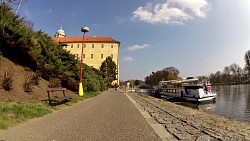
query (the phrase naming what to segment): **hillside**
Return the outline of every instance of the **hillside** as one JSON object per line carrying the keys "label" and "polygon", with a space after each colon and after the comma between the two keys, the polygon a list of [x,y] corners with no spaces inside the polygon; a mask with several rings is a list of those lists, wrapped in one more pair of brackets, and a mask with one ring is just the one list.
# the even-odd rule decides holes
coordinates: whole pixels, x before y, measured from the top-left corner
{"label": "hillside", "polygon": [[[49,82],[41,78],[40,82],[39,80],[39,85],[33,85],[32,92],[26,93],[24,90],[23,86],[26,74],[31,71],[29,68],[25,67],[23,67],[14,63],[8,59],[4,57],[2,57],[0,61],[0,85],[1,83],[0,90],[0,99],[4,101],[14,101],[33,102],[39,102],[39,101],[48,99],[46,89],[48,86]],[[13,72],[13,80],[14,78],[13,85],[13,89],[9,90],[11,91],[6,91],[2,88],[2,84],[4,76],[4,72],[7,70],[9,70]],[[76,97],[77,95],[71,91],[67,90],[66,94],[69,95]],[[61,93],[55,93],[55,95],[61,95]]]}

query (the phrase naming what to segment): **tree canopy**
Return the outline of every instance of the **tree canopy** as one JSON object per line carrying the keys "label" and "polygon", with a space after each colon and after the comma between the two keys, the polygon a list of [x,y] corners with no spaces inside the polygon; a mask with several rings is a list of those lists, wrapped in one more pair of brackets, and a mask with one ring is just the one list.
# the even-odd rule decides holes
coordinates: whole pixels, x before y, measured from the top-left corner
{"label": "tree canopy", "polygon": [[[58,44],[52,41],[51,37],[42,31],[33,31],[31,22],[24,19],[13,13],[9,5],[4,2],[0,4],[0,50],[4,56],[8,58],[14,62],[29,68],[36,72],[40,72],[43,78],[49,80],[50,77],[56,77],[60,79],[63,87],[76,91],[78,90],[79,70],[79,60],[75,56],[71,54],[67,51],[63,49],[61,44]],[[96,70],[84,64],[83,82],[84,90],[91,91],[96,91],[103,90],[107,88],[107,83],[102,77],[102,73],[98,70]],[[111,70],[115,69],[112,65]],[[110,61],[106,63],[110,65]],[[109,69],[107,73],[111,73]],[[111,76],[113,79],[114,77],[112,74]]]}
{"label": "tree canopy", "polygon": [[110,56],[108,57],[107,57],[105,61],[103,61],[100,67],[100,71],[102,72],[102,77],[111,83],[112,81],[117,80],[117,67],[115,63]]}
{"label": "tree canopy", "polygon": [[181,78],[177,75],[179,75],[179,70],[174,67],[168,67],[164,68],[165,69],[159,71],[153,72],[149,76],[145,77],[145,84],[152,86],[154,86],[158,85],[159,82],[163,80],[177,80]]}

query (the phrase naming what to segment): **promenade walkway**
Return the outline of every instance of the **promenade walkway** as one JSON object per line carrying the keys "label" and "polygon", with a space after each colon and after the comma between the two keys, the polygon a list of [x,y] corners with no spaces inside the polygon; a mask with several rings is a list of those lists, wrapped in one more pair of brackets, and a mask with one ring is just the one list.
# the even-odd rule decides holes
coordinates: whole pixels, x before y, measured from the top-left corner
{"label": "promenade walkway", "polygon": [[49,115],[40,118],[34,119],[22,124],[18,125],[7,130],[0,130],[0,140],[13,141],[160,141],[160,138],[149,124],[136,108],[136,107],[129,99],[125,94],[119,91],[112,90],[108,90],[100,95],[90,99],[74,104],[71,106],[55,112]]}

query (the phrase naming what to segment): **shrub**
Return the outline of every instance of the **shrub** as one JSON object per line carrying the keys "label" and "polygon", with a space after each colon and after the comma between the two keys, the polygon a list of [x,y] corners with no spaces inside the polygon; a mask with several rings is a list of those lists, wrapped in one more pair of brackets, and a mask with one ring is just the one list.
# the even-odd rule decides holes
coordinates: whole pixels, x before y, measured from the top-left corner
{"label": "shrub", "polygon": [[34,72],[28,72],[25,77],[25,81],[23,85],[24,91],[27,92],[32,92],[32,85],[34,84],[34,80],[35,74]]}
{"label": "shrub", "polygon": [[94,91],[95,92],[100,90],[100,82],[99,84],[98,80],[91,78],[87,78],[86,77],[85,82],[88,82],[82,85],[86,85],[87,89],[87,91]]}
{"label": "shrub", "polygon": [[39,81],[41,80],[41,76],[42,76],[41,72],[37,71],[34,76],[33,79],[35,85],[39,85]]}
{"label": "shrub", "polygon": [[105,82],[103,82],[105,81],[101,79],[100,81],[99,79],[100,85],[100,91],[103,91],[108,89],[108,88]]}
{"label": "shrub", "polygon": [[13,73],[10,71],[4,71],[4,78],[2,84],[2,88],[3,86],[4,90],[8,91],[12,89],[13,81],[14,81],[13,77]]}
{"label": "shrub", "polygon": [[58,78],[51,78],[49,79],[49,83],[48,87],[50,88],[57,87],[61,87],[61,80]]}
{"label": "shrub", "polygon": [[72,78],[72,77],[68,77],[64,79],[62,79],[62,85],[68,89],[75,91],[79,90],[78,89],[79,82]]}

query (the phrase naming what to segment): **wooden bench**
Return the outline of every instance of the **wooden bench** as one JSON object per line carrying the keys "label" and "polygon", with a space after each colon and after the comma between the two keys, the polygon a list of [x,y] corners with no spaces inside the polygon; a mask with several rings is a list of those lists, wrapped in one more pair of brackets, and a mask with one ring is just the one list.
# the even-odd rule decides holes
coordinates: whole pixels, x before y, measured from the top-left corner
{"label": "wooden bench", "polygon": [[[60,87],[56,88],[47,88],[48,97],[49,101],[49,103],[50,105],[52,101],[56,102],[60,102],[71,99],[73,98],[71,96],[67,96],[65,95],[65,91],[68,89],[65,88]],[[51,92],[55,92],[53,91],[62,91],[63,93],[63,97],[51,97]]]}

